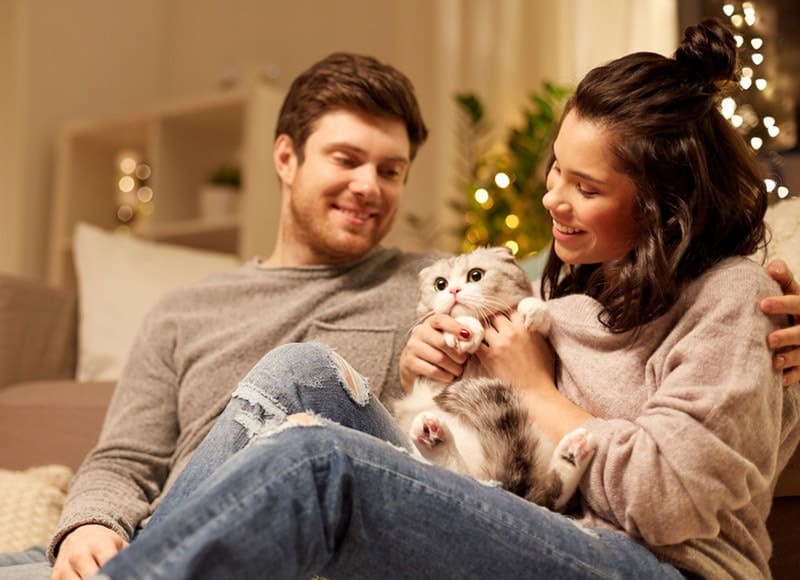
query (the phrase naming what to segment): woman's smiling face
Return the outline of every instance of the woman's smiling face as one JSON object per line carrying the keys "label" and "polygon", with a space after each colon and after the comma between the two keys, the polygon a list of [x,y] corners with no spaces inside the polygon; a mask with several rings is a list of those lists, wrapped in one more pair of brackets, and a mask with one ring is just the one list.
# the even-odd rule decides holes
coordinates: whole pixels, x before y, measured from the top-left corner
{"label": "woman's smiling face", "polygon": [[639,227],[636,217],[636,187],[630,178],[616,170],[611,145],[612,134],[599,124],[581,118],[574,110],[568,113],[563,122],[554,145],[555,160],[547,175],[547,192],[542,200],[553,219],[554,249],[561,260],[572,265],[604,263],[623,257],[635,244],[639,235]]}

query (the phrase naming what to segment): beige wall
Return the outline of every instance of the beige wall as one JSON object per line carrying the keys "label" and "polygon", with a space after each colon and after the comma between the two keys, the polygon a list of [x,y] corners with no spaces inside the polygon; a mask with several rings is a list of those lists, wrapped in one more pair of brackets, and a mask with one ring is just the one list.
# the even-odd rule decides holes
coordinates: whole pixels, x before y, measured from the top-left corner
{"label": "beige wall", "polygon": [[20,41],[16,24],[19,16],[16,3],[0,1],[0,77],[6,80],[0,94],[0,126],[4,135],[0,142],[0,202],[3,206],[0,210],[0,264],[3,270],[18,272],[23,271],[22,256],[23,232],[22,224],[23,200],[19,194],[22,190],[21,151],[23,147],[20,114],[16,107],[25,101],[20,92],[25,83],[22,79],[18,78],[22,71],[19,65],[22,56],[19,51]]}
{"label": "beige wall", "polygon": [[[528,91],[545,79],[573,83],[577,69],[597,52],[595,47],[608,45],[604,29],[580,24],[600,14],[589,0],[253,0],[70,0],[0,0],[0,74],[11,80],[11,91],[0,91],[0,125],[9,137],[0,140],[0,169],[3,185],[0,219],[0,271],[44,278],[54,147],[59,128],[68,120],[91,118],[142,108],[151,104],[214,91],[223,75],[252,75],[265,65],[276,65],[278,86],[287,86],[293,76],[317,58],[337,49],[371,53],[405,71],[414,83],[432,135],[414,166],[402,210],[434,216],[440,230],[422,238],[400,219],[389,242],[407,248],[435,245],[447,247],[446,227],[454,219],[444,201],[457,193],[454,160],[456,150],[454,93],[469,89],[483,95],[499,135],[514,118]],[[616,0],[601,15],[616,26],[615,14],[629,14],[638,5],[671,3],[675,0]]]}

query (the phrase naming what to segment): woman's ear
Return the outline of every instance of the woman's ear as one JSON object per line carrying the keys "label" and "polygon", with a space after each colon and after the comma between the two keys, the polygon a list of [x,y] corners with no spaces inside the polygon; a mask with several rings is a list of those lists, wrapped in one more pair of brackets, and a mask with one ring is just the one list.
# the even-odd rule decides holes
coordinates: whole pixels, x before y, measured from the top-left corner
{"label": "woman's ear", "polygon": [[287,185],[291,185],[294,179],[297,166],[297,156],[294,149],[293,140],[287,134],[281,134],[275,140],[273,152],[273,159],[276,171],[281,181]]}

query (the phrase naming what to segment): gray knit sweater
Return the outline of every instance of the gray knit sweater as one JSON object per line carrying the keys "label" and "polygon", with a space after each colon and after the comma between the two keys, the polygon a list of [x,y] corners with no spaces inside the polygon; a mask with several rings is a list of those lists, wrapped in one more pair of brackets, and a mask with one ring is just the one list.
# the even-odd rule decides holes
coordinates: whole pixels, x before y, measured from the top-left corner
{"label": "gray knit sweater", "polygon": [[782,388],[779,373],[773,370],[765,336],[786,321],[766,318],[758,309],[759,299],[779,293],[779,289],[759,265],[743,258],[727,260],[690,285],[670,312],[633,334],[612,335],[598,322],[599,304],[587,296],[569,296],[549,302],[555,325],[550,337],[561,362],[557,378],[560,391],[596,417],[585,425],[597,439],[600,448],[581,484],[583,499],[582,524],[617,528],[647,545],[659,556],[706,578],[768,578],[771,546],[765,525],[778,472],[785,466],[800,438],[800,387]]}
{"label": "gray knit sweater", "polygon": [[236,384],[264,354],[283,343],[316,340],[329,344],[367,378],[373,391],[382,398],[400,393],[398,360],[414,321],[419,271],[437,256],[430,254],[410,254],[379,248],[353,264],[333,267],[259,268],[256,259],[229,273],[214,275],[201,283],[175,291],[163,299],[144,321],[112,399],[97,447],[90,453],[73,480],[58,529],[50,545],[50,556],[65,534],[81,524],[98,523],[111,527],[127,540],[150,513],[155,501],[168,489],[228,401]]}

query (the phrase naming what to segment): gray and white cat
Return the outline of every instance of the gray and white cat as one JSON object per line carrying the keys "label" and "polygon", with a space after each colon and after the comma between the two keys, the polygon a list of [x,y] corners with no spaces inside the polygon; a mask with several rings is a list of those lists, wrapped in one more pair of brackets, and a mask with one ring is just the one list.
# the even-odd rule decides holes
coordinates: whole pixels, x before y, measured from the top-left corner
{"label": "gray and white cat", "polygon": [[[595,450],[595,444],[587,431],[581,428],[570,432],[555,446],[529,419],[526,407],[518,393],[489,374],[476,357],[470,357],[460,378],[447,386],[422,376],[417,378],[410,393],[394,403],[392,411],[401,428],[408,433],[420,453],[430,462],[480,480],[497,481],[506,489],[526,499],[555,510],[563,509],[576,490],[581,477]],[[472,331],[468,340],[445,333],[445,342],[462,353],[474,353],[483,341],[484,326],[494,314],[512,312],[515,308],[524,314],[526,328],[548,335],[550,319],[544,302],[532,296],[530,282],[507,248],[482,248],[470,253],[440,260],[420,272],[420,298],[416,312],[421,319],[436,313],[448,313]]]}

